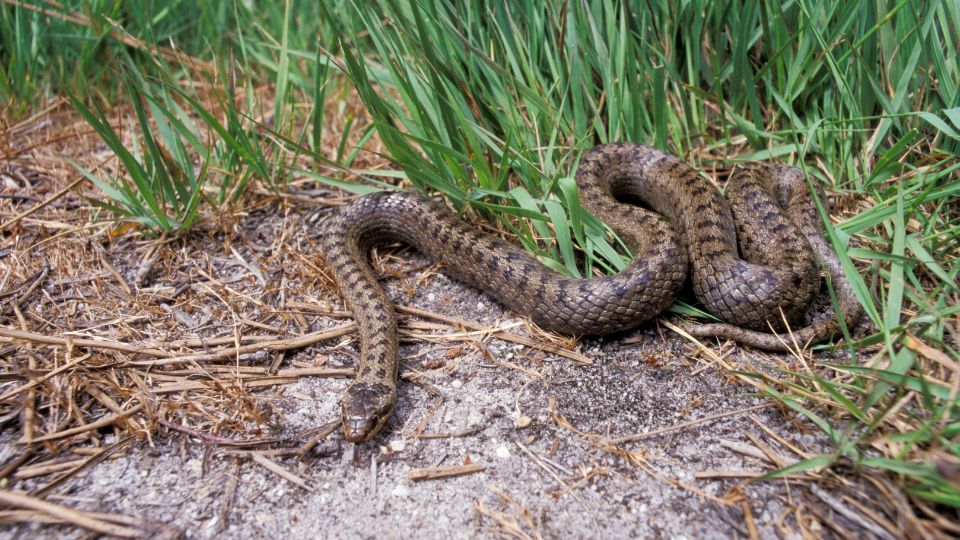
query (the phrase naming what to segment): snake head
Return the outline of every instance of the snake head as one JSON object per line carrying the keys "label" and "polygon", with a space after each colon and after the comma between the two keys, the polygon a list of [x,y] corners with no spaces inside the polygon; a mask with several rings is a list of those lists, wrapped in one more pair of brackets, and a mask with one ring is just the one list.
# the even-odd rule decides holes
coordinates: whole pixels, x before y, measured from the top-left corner
{"label": "snake head", "polygon": [[396,399],[396,390],[384,384],[359,382],[351,385],[346,391],[342,401],[342,421],[345,439],[350,442],[357,443],[365,442],[373,437],[383,426],[392,413]]}

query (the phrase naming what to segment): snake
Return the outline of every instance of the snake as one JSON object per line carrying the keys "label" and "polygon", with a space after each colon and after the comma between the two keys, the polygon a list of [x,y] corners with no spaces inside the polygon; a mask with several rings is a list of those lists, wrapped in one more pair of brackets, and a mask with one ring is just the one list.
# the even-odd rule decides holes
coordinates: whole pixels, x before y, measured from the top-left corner
{"label": "snake", "polygon": [[[320,234],[321,255],[357,325],[360,347],[355,377],[342,396],[341,415],[344,439],[357,444],[373,438],[392,414],[396,402],[399,359],[398,320],[394,307],[368,260],[372,247],[401,242],[442,264],[442,273],[486,292],[510,310],[526,316],[543,329],[573,336],[602,335],[630,330],[660,314],[670,306],[689,277],[697,300],[723,323],[684,324],[681,328],[696,338],[723,337],[747,346],[775,351],[828,339],[860,318],[860,306],[839,261],[822,234],[822,223],[803,171],[779,163],[752,163],[734,168],[727,181],[724,196],[694,168],[668,152],[637,143],[614,143],[597,146],[582,153],[575,176],[582,207],[610,226],[634,256],[619,273],[589,278],[570,277],[554,270],[523,249],[463,221],[438,200],[410,191],[377,192],[354,199],[325,221]],[[836,308],[803,326],[820,287],[820,268],[830,277]]]}

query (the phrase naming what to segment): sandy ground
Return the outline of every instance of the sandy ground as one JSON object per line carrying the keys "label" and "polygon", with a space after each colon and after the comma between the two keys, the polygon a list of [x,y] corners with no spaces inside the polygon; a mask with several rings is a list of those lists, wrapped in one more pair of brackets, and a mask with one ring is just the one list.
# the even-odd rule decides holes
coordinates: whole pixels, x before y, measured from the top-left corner
{"label": "sandy ground", "polygon": [[[335,428],[303,456],[291,455],[325,426],[336,426],[345,378],[305,378],[248,395],[270,415],[267,436],[286,440],[257,450],[212,442],[155,424],[152,436],[133,439],[116,453],[57,485],[44,500],[84,511],[124,515],[151,527],[149,536],[199,538],[411,537],[618,538],[795,538],[869,533],[841,514],[852,509],[842,495],[870,504],[871,495],[856,483],[828,472],[749,484],[749,478],[831,448],[820,430],[761,396],[708,355],[656,322],[620,336],[580,340],[574,348],[588,363],[497,338],[496,332],[471,332],[446,324],[432,331],[421,324],[438,321],[405,316],[404,328],[421,336],[403,338],[403,381],[395,414],[375,441],[357,446],[345,443]],[[263,204],[227,223],[208,227],[187,238],[165,243],[149,276],[140,275],[152,241],[102,228],[89,237],[44,228],[47,222],[26,220],[3,262],[12,282],[28,279],[46,261],[58,286],[45,285],[29,323],[49,335],[66,331],[123,341],[229,335],[237,319],[268,321],[290,336],[347,322],[313,266],[314,226],[332,207],[295,201],[292,208]],[[450,280],[413,252],[400,251],[403,261],[388,258],[385,283],[397,303],[522,335],[529,329],[486,295]],[[359,347],[353,333],[287,353],[281,366],[352,367]],[[87,538],[89,532],[29,516],[28,524],[0,525],[0,538]],[[265,292],[264,280],[275,286],[277,275],[285,300],[310,304],[323,297],[331,316],[309,314],[296,321],[276,316],[277,290]],[[23,450],[18,422],[7,422],[0,432],[0,464],[7,464]],[[728,347],[722,361],[740,369],[761,369],[771,357]],[[85,225],[90,217],[74,213],[88,207],[73,197],[50,206],[51,218]],[[411,478],[425,469],[473,465],[469,475],[417,481]],[[82,437],[79,444],[107,447],[119,441],[111,427]],[[27,492],[48,485],[53,475],[16,480],[2,487]],[[93,405],[87,415],[110,413],[84,393],[81,379],[76,399]],[[38,348],[46,370],[55,365],[56,348]],[[273,358],[252,356],[245,365],[268,365]],[[110,353],[104,357],[121,363],[136,356]],[[164,394],[158,404],[172,407],[176,396]],[[42,177],[32,185],[54,192]],[[4,355],[25,345],[7,342]],[[62,458],[77,459],[64,444]]]}
{"label": "sandy ground", "polygon": [[[626,335],[580,341],[579,350],[593,362],[588,365],[493,338],[407,343],[403,346],[406,373],[419,373],[421,384],[402,383],[396,413],[374,442],[357,446],[345,443],[337,430],[301,460],[265,453],[270,461],[302,479],[303,487],[283,478],[247,454],[166,431],[151,444],[139,443],[76,477],[54,500],[73,507],[133,516],[158,525],[157,534],[178,532],[189,538],[296,538],[316,536],[378,538],[516,537],[697,538],[747,537],[753,525],[762,538],[801,538],[800,530],[825,535],[833,519],[844,529],[857,529],[810,494],[807,481],[780,480],[746,485],[739,475],[771,470],[756,441],[784,459],[797,456],[764,431],[764,427],[808,453],[826,449],[824,437],[760,399],[708,361],[690,355],[696,349],[669,332],[649,325]],[[434,273],[410,297],[401,280],[386,280],[397,301],[450,316],[494,326],[507,326],[516,321],[487,296]],[[269,394],[284,435],[300,433],[337,421],[340,395],[348,380],[308,378]],[[290,360],[325,358],[328,366],[352,365],[357,345],[351,337],[296,352]],[[80,538],[86,535],[76,529],[47,525],[31,525],[0,529],[2,536],[20,538]],[[483,466],[481,472],[435,480],[411,481],[412,471],[467,463]],[[10,443],[18,435],[7,429],[0,445],[0,461],[6,462],[18,448]],[[663,434],[615,444],[612,439],[666,429]],[[683,427],[683,423],[725,413],[733,414]],[[27,490],[43,483],[27,481],[21,487]]]}

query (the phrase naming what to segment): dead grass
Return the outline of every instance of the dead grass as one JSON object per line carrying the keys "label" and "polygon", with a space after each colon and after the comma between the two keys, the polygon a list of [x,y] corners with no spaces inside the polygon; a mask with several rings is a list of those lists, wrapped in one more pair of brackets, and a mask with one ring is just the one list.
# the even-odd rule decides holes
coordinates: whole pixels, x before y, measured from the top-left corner
{"label": "dead grass", "polygon": [[[18,124],[4,126],[0,133],[0,225],[4,237],[0,253],[0,420],[20,433],[20,454],[0,470],[0,480],[8,490],[28,480],[39,486],[28,493],[2,491],[3,505],[19,509],[6,512],[0,520],[64,522],[112,536],[142,535],[155,529],[152,524],[114,517],[77,519],[76,512],[43,502],[39,497],[52,492],[85,469],[120,452],[134,441],[150,444],[161,432],[179,432],[220,449],[292,448],[295,451],[318,445],[317,431],[327,437],[333,430],[317,430],[311,433],[278,436],[281,423],[271,403],[285,385],[302,377],[352,377],[352,370],[325,368],[325,357],[288,359],[287,353],[351,334],[356,325],[336,322],[302,306],[338,305],[329,283],[315,272],[316,264],[304,265],[304,253],[317,253],[305,222],[315,221],[326,209],[342,204],[342,196],[295,179],[287,198],[254,194],[232,211],[204,215],[196,233],[187,240],[145,237],[140,230],[99,219],[83,198],[100,196],[78,177],[66,157],[92,168],[109,168],[116,165],[85,125],[58,101]],[[280,214],[271,231],[260,230],[251,213]],[[385,161],[374,153],[359,157],[361,167],[385,167]],[[255,451],[247,456],[279,475],[269,458]],[[323,134],[329,144],[339,143],[339,133]],[[343,114],[355,114],[355,102]]]}
{"label": "dead grass", "polygon": [[[285,433],[281,414],[273,405],[285,386],[303,377],[351,377],[352,369],[328,366],[324,354],[310,355],[314,345],[354,339],[354,325],[340,306],[335,287],[316,258],[316,242],[310,226],[346,201],[341,194],[294,178],[286,195],[255,191],[233,209],[203,214],[195,233],[186,238],[150,238],[135,228],[103,220],[83,199],[97,196],[64,159],[68,157],[93,169],[116,166],[91,132],[57,100],[28,120],[4,127],[0,135],[0,235],[0,425],[19,434],[18,455],[0,467],[1,523],[66,523],[98,533],[124,537],[170,533],[164,526],[125,516],[84,513],[44,500],[84,471],[137,445],[179,433],[202,444],[205,464],[216,454],[248,459],[285,481],[309,489],[303,477],[278,460],[287,456],[310,464],[313,450],[338,429],[337,418],[322,419],[323,425],[305,433]],[[557,412],[552,421],[600,451],[631,463],[652,477],[740,513],[743,535],[757,537],[750,505],[738,486],[808,456],[753,417],[752,445],[729,446],[764,463],[758,471],[704,471],[697,477],[738,481],[722,498],[660,473],[650,456],[628,449],[631,442],[693,428],[731,414],[710,415],[655,431],[612,439],[579,430]],[[885,478],[867,477],[902,521],[893,523],[875,508],[877,500],[832,471],[805,471],[782,481],[805,484],[829,508],[881,538],[905,532],[922,536],[932,530],[956,531],[956,525],[933,512],[919,518]],[[481,325],[409,306],[397,306],[405,318],[401,339],[480,349],[492,337],[587,364],[592,360],[574,349],[575,342],[540,331],[527,323]],[[496,526],[491,531],[506,537],[541,538],[539,523],[505,492],[491,485],[501,503],[495,508],[476,502],[477,517]],[[557,478],[557,497],[604,478],[604,468],[566,473],[521,446],[528,458]],[[821,510],[799,501],[789,521],[783,516],[780,531],[814,537],[831,524]],[[728,375],[738,369],[726,351],[701,343],[692,346],[706,368]],[[482,471],[479,463],[411,472],[420,480]],[[426,433],[430,412],[419,425],[402,431],[414,438],[462,437],[481,432],[483,425],[458,433]],[[375,140],[356,166],[368,169],[389,168]],[[430,391],[429,377],[412,368],[404,376]],[[339,144],[335,119],[324,134],[324,145]],[[234,493],[228,489],[219,513],[224,524]],[[538,373],[523,365],[506,362],[502,367],[524,371],[534,380]],[[931,355],[944,369],[957,370],[948,359]],[[360,114],[353,103],[346,111],[327,114]],[[379,261],[381,272],[394,272],[389,263]],[[735,411],[744,415],[771,404]],[[759,389],[767,383],[741,378]],[[818,486],[842,490],[843,495],[829,493]],[[437,270],[419,273],[422,280]]]}
{"label": "dead grass", "polygon": [[[295,179],[284,196],[256,190],[232,211],[206,212],[189,238],[150,238],[137,229],[97,214],[84,199],[100,196],[68,165],[67,157],[94,170],[117,166],[92,132],[58,100],[27,120],[5,127],[0,135],[0,195],[0,234],[4,234],[0,258],[0,352],[0,421],[19,432],[19,454],[0,468],[2,504],[15,509],[0,514],[0,522],[66,523],[100,533],[124,537],[156,534],[158,525],[123,516],[82,514],[42,499],[101,461],[122,454],[133,442],[151,445],[156,437],[177,433],[198,441],[208,449],[249,459],[287,481],[301,486],[303,481],[269,456],[294,456],[302,460],[340,426],[336,419],[306,433],[283,434],[282,419],[272,404],[287,385],[303,377],[352,377],[352,369],[326,367],[324,356],[289,355],[335,339],[353,339],[355,325],[341,308],[335,286],[322,269],[309,225],[346,201],[341,194]],[[493,336],[589,364],[590,360],[570,348],[570,340],[554,342],[515,333],[516,325],[499,328],[464,321],[402,305],[399,311],[413,318],[402,325],[403,339],[478,343]],[[387,168],[375,138],[356,165],[366,169]],[[335,116],[324,136],[324,145],[339,145]],[[466,474],[480,469],[470,464],[426,476]],[[482,428],[464,433],[416,433],[426,438],[467,436]],[[356,101],[350,107],[327,114],[357,115]],[[24,493],[21,486],[29,481],[35,487]],[[117,127],[126,123],[119,108]],[[406,377],[427,386],[413,374]]]}

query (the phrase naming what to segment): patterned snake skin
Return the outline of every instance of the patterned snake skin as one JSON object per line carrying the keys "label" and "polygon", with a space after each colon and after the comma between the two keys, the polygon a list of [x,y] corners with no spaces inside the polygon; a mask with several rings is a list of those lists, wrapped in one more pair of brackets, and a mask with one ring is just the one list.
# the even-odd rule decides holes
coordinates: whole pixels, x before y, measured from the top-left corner
{"label": "patterned snake skin", "polygon": [[[788,348],[782,337],[767,332],[785,330],[784,318],[792,327],[802,321],[819,288],[818,261],[831,277],[844,321],[851,326],[859,317],[859,306],[836,258],[822,236],[820,219],[801,171],[787,166],[759,164],[737,170],[728,183],[726,200],[692,168],[674,156],[644,145],[626,143],[599,146],[583,154],[576,175],[583,206],[615,230],[634,253],[634,260],[619,274],[591,279],[575,279],[558,274],[521,249],[495,237],[480,233],[450,214],[440,203],[410,192],[378,193],[355,200],[327,222],[322,237],[324,258],[358,324],[361,348],[356,379],[345,393],[341,412],[346,440],[360,443],[375,435],[392,413],[397,393],[398,350],[397,321],[394,308],[367,262],[371,246],[400,240],[444,265],[444,273],[487,292],[507,307],[530,318],[543,328],[570,335],[597,335],[630,329],[662,313],[672,302],[690,272],[696,298],[728,324],[686,325],[685,330],[697,337],[722,336],[750,346],[773,350]],[[799,345],[828,338],[839,330],[838,321],[831,316],[792,332]]]}

